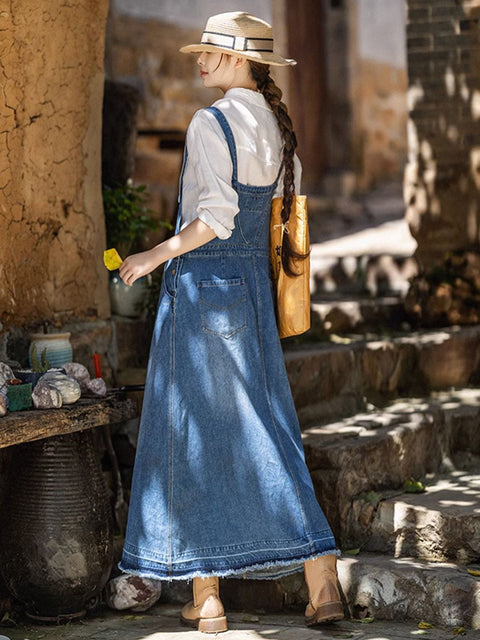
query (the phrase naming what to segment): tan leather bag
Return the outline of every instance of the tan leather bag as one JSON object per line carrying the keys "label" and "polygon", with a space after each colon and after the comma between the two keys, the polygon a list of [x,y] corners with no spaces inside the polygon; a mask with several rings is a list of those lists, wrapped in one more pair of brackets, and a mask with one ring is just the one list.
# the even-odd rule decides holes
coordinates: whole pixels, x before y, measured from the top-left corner
{"label": "tan leather bag", "polygon": [[281,221],[282,198],[273,198],[270,225],[270,257],[277,301],[277,323],[280,338],[301,334],[310,329],[310,258],[294,261],[294,269],[299,275],[295,277],[286,275],[282,267],[281,258],[281,249],[284,232],[289,234],[291,244],[294,250],[302,254],[309,254],[310,248],[306,196],[295,196],[292,205],[289,220],[285,228]]}

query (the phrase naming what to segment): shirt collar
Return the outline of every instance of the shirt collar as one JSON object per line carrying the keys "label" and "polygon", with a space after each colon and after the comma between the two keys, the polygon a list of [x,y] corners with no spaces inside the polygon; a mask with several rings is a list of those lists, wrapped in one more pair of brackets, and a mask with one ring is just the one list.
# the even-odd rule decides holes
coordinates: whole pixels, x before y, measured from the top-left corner
{"label": "shirt collar", "polygon": [[251,104],[255,104],[259,106],[265,106],[269,108],[267,103],[262,93],[258,91],[253,90],[241,87],[235,87],[228,90],[224,95],[225,98],[231,98],[240,99]]}

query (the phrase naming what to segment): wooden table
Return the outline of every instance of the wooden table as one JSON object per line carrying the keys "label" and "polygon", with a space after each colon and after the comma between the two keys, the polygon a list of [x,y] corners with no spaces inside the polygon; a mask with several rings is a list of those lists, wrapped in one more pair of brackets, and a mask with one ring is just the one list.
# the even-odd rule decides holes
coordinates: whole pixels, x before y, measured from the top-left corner
{"label": "wooden table", "polygon": [[9,413],[0,419],[0,449],[22,443],[93,428],[121,422],[136,417],[137,411],[135,403],[121,394],[111,393],[104,398],[89,399],[83,398],[73,404],[56,409],[35,409]]}

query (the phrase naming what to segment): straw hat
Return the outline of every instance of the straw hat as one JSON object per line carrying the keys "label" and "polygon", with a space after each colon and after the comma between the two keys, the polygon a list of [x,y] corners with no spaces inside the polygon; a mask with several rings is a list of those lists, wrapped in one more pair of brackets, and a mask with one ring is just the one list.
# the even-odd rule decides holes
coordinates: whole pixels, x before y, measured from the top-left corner
{"label": "straw hat", "polygon": [[184,46],[179,50],[184,53],[197,52],[224,52],[249,59],[261,63],[282,66],[297,64],[294,59],[286,59],[273,52],[273,36],[272,27],[266,22],[245,12],[228,12],[213,16],[208,20],[200,43]]}

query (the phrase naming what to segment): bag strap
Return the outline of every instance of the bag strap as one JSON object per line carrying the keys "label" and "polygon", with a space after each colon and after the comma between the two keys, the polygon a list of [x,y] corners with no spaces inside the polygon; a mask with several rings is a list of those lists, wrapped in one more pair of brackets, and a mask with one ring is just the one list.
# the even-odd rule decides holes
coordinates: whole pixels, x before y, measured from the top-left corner
{"label": "bag strap", "polygon": [[223,131],[227,142],[233,166],[232,181],[233,185],[237,183],[238,170],[236,146],[232,130],[224,114],[216,107],[207,107],[206,110],[210,112],[215,116]]}
{"label": "bag strap", "polygon": [[273,187],[275,190],[277,186],[284,167],[284,161],[283,158],[275,181],[273,185]]}

